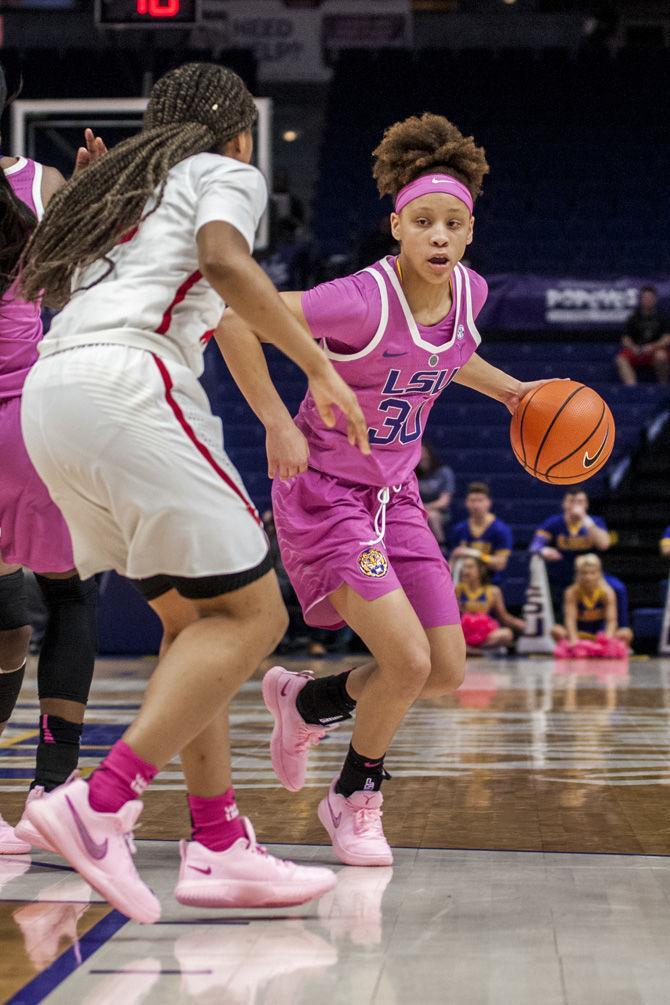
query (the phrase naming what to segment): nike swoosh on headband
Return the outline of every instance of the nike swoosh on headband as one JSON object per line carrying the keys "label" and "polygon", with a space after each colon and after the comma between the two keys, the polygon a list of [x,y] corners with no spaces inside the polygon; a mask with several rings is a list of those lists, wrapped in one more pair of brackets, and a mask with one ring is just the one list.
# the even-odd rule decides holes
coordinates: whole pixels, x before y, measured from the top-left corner
{"label": "nike swoosh on headband", "polygon": [[592,458],[586,450],[583,460],[583,467],[587,469],[593,466],[597,462],[605,447],[609,437],[610,430],[608,426],[604,439],[599,449],[598,449]]}

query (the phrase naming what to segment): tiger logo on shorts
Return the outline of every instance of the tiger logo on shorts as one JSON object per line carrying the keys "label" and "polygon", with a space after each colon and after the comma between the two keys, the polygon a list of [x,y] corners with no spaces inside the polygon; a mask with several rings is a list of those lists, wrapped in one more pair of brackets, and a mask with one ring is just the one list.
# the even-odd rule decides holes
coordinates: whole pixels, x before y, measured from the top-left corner
{"label": "tiger logo on shorts", "polygon": [[385,555],[377,549],[371,548],[359,554],[358,561],[360,569],[364,575],[374,578],[380,578],[386,575],[388,568],[388,561]]}

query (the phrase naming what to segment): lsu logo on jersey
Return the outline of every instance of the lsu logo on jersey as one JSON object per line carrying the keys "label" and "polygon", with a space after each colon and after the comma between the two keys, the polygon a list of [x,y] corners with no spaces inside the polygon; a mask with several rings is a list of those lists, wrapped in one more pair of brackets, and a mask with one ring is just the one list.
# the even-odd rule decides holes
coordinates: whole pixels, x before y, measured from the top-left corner
{"label": "lsu logo on jersey", "polygon": [[361,553],[358,558],[359,567],[363,574],[369,577],[378,578],[385,576],[388,570],[388,561],[385,555],[377,549],[369,548]]}

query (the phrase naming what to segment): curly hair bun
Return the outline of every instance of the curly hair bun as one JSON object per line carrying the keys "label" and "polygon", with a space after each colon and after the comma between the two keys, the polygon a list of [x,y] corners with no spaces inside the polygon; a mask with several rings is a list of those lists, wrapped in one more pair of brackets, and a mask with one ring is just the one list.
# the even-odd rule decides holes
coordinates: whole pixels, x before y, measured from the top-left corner
{"label": "curly hair bun", "polygon": [[373,152],[374,159],[373,174],[380,196],[390,195],[394,198],[403,187],[421,175],[438,169],[453,176],[466,185],[474,199],[480,194],[483,179],[489,170],[484,149],[475,145],[473,136],[465,137],[456,126],[445,117],[425,112],[422,116],[413,116],[392,125],[385,132],[382,140]]}

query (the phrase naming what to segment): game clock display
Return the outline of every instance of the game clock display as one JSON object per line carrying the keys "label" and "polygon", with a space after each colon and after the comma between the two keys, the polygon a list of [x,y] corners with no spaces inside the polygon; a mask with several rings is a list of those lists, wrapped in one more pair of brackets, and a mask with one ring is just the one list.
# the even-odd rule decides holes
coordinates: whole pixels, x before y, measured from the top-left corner
{"label": "game clock display", "polygon": [[96,21],[101,27],[120,28],[158,28],[173,27],[182,28],[196,25],[200,19],[200,0],[96,0]]}

